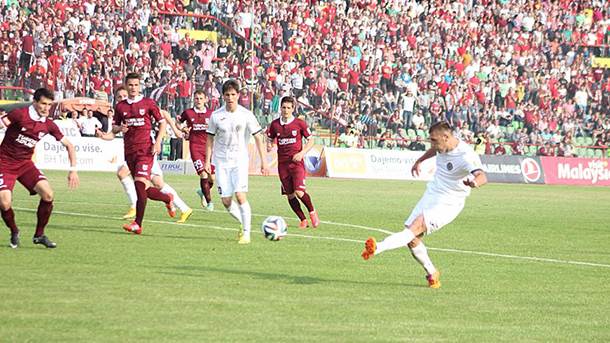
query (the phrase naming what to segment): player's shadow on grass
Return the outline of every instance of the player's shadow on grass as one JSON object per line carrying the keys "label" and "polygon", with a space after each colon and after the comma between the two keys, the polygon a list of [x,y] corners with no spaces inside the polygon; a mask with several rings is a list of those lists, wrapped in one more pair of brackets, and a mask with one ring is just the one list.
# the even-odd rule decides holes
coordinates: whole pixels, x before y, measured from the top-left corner
{"label": "player's shadow on grass", "polygon": [[[63,225],[53,224],[49,224],[47,227],[53,230],[64,231],[69,231],[92,232],[108,234],[119,235],[132,236],[133,234],[126,232],[118,225],[116,227],[109,227],[103,228],[86,225],[71,224],[71,227],[67,227]],[[142,235],[139,235],[139,237],[160,238],[179,239],[190,240],[199,240],[216,241],[219,240],[215,238],[196,236],[180,236],[172,235],[152,234],[148,234],[145,227]]]}
{"label": "player's shadow on grass", "polygon": [[303,285],[309,285],[329,283],[339,283],[359,285],[391,286],[420,288],[423,286],[413,284],[384,282],[364,281],[359,281],[340,279],[324,278],[312,276],[289,275],[289,274],[262,272],[258,271],[238,270],[200,266],[178,266],[171,268],[178,271],[174,272],[161,271],[160,273],[163,274],[178,276],[200,277],[205,277],[208,272],[216,273],[231,274],[243,276],[245,275],[260,279],[267,280],[285,282],[290,284]]}

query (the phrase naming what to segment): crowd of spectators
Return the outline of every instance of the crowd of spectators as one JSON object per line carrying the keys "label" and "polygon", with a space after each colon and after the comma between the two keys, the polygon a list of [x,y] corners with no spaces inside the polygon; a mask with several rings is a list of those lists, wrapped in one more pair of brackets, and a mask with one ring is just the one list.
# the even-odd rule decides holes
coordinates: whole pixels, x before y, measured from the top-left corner
{"label": "crowd of spectators", "polygon": [[[426,149],[426,130],[433,121],[446,120],[480,151],[492,154],[599,155],[610,143],[610,66],[593,66],[593,56],[610,56],[610,6],[606,0],[588,1],[463,0],[459,1],[356,0],[346,1],[295,0],[291,1],[203,0],[192,1],[154,0],[22,1],[6,0],[1,13],[0,40],[0,80],[6,85],[45,86],[54,90],[57,97],[96,96],[112,100],[113,90],[120,86],[125,72],[138,71],[145,76],[146,95],[167,84],[159,101],[175,115],[190,105],[193,89],[205,89],[214,108],[222,102],[218,86],[227,78],[239,78],[245,86],[239,103],[254,110],[265,124],[276,115],[280,96],[296,95],[307,120],[321,133],[330,132],[333,142],[345,146],[402,149]],[[179,33],[178,29],[195,29],[222,32],[214,39],[200,41]],[[166,13],[188,12],[212,16],[217,19],[191,17]]]}

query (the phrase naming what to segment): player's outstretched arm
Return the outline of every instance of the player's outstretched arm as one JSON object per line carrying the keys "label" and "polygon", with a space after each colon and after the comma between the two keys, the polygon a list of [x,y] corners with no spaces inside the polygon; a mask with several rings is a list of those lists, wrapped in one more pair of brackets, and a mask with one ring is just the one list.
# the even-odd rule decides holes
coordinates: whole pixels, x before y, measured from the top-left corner
{"label": "player's outstretched arm", "polygon": [[432,157],[436,156],[437,151],[433,148],[430,148],[415,162],[411,170],[412,175],[416,177],[419,177],[420,173],[420,164],[424,161]]}
{"label": "player's outstretched arm", "polygon": [[263,134],[259,132],[254,136],[255,140],[260,159],[261,159],[261,171],[262,175],[269,175],[269,172],[265,154],[265,144]]}
{"label": "player's outstretched arm", "polygon": [[160,122],[159,120],[159,128],[153,148],[153,154],[157,155],[161,153],[161,143],[164,136],[166,130],[167,124],[165,120],[161,120]]}
{"label": "player's outstretched arm", "polygon": [[176,123],[171,116],[168,111],[162,110],[160,110],[160,114],[161,113],[163,117],[170,126],[170,127],[174,133],[174,135],[178,138],[183,138],[183,134],[181,130],[177,127]]}
{"label": "player's outstretched arm", "polygon": [[469,176],[465,181],[464,179],[464,184],[472,188],[478,188],[482,186],[487,183],[487,178],[485,173],[481,170],[477,170],[473,171],[471,176]]}
{"label": "player's outstretched arm", "polygon": [[77,173],[77,169],[76,162],[77,162],[75,149],[72,143],[65,137],[60,141],[65,147],[68,153],[70,164],[69,172],[68,177],[68,184],[69,188],[73,189],[78,187],[79,183],[79,178]]}

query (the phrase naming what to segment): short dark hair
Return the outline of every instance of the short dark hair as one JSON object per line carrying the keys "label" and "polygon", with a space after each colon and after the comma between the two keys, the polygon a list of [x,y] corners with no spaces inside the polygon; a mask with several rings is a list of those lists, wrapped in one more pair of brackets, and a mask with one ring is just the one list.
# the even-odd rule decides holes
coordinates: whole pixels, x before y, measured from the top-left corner
{"label": "short dark hair", "polygon": [[285,96],[281,99],[280,104],[280,106],[284,104],[285,103],[290,103],[294,106],[292,107],[296,107],[296,102],[294,98],[290,96]]}
{"label": "short dark hair", "polygon": [[54,101],[54,96],[53,92],[48,89],[44,88],[38,88],[34,93],[33,98],[36,102],[40,101],[43,97],[51,100]]}
{"label": "short dark hair", "polygon": [[201,94],[207,96],[207,95],[204,90],[200,89],[199,89],[195,91],[194,94],[195,95]]}
{"label": "short dark hair", "polygon": [[125,78],[125,82],[126,82],[131,79],[136,79],[140,80],[141,79],[141,75],[139,73],[131,72],[132,73],[128,73]]}
{"label": "short dark hair", "polygon": [[238,94],[240,91],[240,87],[239,83],[235,80],[233,79],[232,79],[225,81],[222,87],[222,94],[224,95],[228,90],[232,89],[236,91]]}
{"label": "short dark hair", "polygon": [[126,87],[124,86],[120,86],[116,89],[115,94],[118,94],[119,91],[127,91]]}
{"label": "short dark hair", "polygon": [[450,123],[446,121],[441,121],[434,123],[429,129],[429,134],[431,134],[436,131],[452,132],[454,130],[453,129]]}

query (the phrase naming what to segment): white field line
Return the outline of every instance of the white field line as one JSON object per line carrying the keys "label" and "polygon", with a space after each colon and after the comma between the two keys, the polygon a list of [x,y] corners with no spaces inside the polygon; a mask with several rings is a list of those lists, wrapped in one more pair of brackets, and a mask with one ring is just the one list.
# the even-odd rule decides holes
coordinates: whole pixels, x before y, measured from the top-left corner
{"label": "white field line", "polygon": [[[605,264],[589,262],[556,259],[539,257],[523,256],[464,250],[445,248],[437,248],[427,247],[429,250],[455,253],[494,257],[539,262],[543,262],[559,264],[575,265],[606,268],[610,268],[610,264]],[[204,225],[188,223],[179,224],[175,222],[155,220],[146,220],[146,222],[161,224],[166,224],[186,227],[209,228],[216,230],[229,231],[237,231],[237,229],[212,225]],[[314,236],[302,234],[295,234],[289,233],[288,236],[322,240],[341,241],[361,244],[365,242],[360,240],[344,238],[321,236]],[[58,211],[53,211],[54,214],[58,214],[70,216],[94,218],[115,220],[120,221],[124,221],[124,219],[117,217],[112,217],[93,214]],[[368,229],[374,229],[356,225],[342,223],[337,223],[343,226]],[[34,212],[37,210],[28,208],[14,207],[17,210],[30,212]],[[383,230],[384,232],[391,233],[391,232]],[[267,216],[259,214],[257,216]],[[336,225],[336,223],[328,222]]]}

